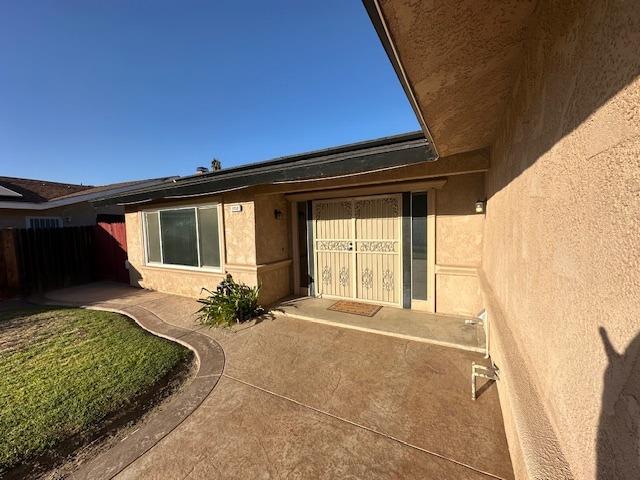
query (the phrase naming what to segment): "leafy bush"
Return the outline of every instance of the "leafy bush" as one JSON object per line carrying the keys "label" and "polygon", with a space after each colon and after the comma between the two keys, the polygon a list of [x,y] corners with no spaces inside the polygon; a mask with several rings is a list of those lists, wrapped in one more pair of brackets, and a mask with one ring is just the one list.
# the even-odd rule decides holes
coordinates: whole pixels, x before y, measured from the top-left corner
{"label": "leafy bush", "polygon": [[258,303],[259,287],[250,287],[242,283],[238,283],[233,280],[231,275],[227,274],[226,278],[217,287],[215,291],[211,291],[205,288],[201,289],[209,295],[197,301],[203,305],[198,312],[200,323],[210,326],[230,326],[235,323],[239,323],[263,314],[264,310]]}

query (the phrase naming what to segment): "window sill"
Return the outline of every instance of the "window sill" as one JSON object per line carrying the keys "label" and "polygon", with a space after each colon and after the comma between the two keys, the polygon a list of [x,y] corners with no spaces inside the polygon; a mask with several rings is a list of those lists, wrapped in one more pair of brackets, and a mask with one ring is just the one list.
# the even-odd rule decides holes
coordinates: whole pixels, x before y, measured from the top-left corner
{"label": "window sill", "polygon": [[174,265],[170,265],[151,263],[144,264],[144,268],[149,269],[165,271],[174,271],[187,273],[212,274],[223,275],[224,273],[223,268],[203,267],[194,267]]}

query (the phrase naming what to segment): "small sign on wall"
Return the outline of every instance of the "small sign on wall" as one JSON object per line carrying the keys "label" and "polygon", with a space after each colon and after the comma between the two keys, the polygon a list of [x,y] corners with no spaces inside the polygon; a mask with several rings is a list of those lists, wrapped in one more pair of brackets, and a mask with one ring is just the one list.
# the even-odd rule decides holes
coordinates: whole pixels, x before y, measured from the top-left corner
{"label": "small sign on wall", "polygon": [[240,204],[234,204],[230,206],[230,211],[234,213],[237,213],[242,211],[242,205]]}

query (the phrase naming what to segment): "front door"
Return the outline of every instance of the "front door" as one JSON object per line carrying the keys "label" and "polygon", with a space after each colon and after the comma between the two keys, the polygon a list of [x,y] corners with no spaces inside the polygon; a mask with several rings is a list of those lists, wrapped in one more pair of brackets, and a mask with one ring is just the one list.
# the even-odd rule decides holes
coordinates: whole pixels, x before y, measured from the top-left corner
{"label": "front door", "polygon": [[314,249],[318,295],[326,297],[355,299],[376,303],[400,306],[402,299],[401,237],[402,233],[401,214],[401,195],[383,195],[375,196],[313,201]]}

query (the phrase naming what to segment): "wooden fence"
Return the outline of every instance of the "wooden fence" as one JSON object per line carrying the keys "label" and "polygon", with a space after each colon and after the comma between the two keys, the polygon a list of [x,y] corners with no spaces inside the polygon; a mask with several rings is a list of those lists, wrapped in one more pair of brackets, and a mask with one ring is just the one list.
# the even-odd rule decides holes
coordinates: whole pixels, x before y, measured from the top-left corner
{"label": "wooden fence", "polygon": [[15,241],[14,230],[0,230],[0,300],[9,296],[19,290],[20,286],[20,280],[18,270],[17,258],[15,254]]}
{"label": "wooden fence", "polygon": [[102,214],[97,216],[97,224],[95,228],[96,272],[96,276],[100,279],[129,283],[129,273],[125,266],[127,255],[126,226],[122,215],[106,215]]}
{"label": "wooden fence", "polygon": [[92,281],[96,279],[96,269],[95,226],[40,229],[18,229],[0,230],[0,297],[18,293],[25,294],[59,288]]}

